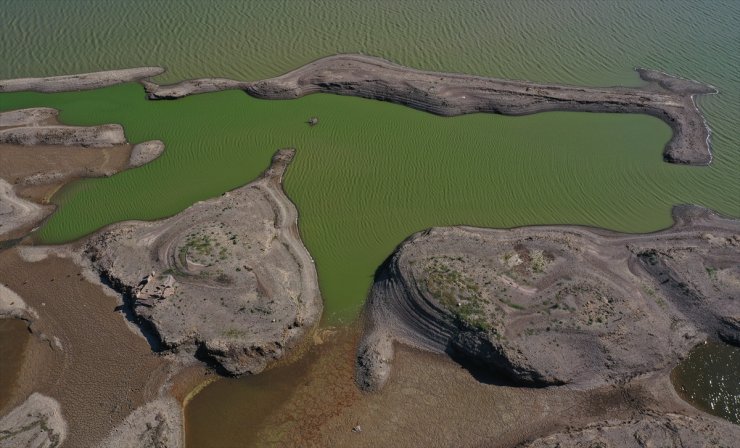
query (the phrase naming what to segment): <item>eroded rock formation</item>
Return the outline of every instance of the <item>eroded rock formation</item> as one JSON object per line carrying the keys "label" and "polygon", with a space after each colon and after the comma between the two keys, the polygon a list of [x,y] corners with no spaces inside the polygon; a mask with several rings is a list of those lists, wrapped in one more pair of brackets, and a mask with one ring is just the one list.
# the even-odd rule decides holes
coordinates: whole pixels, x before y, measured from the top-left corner
{"label": "eroded rock formation", "polygon": [[216,198],[197,203],[171,218],[153,222],[126,222],[113,225],[90,237],[84,245],[84,256],[91,260],[92,267],[116,289],[124,294],[137,318],[156,333],[164,349],[184,352],[215,363],[230,374],[258,373],[271,361],[282,357],[287,349],[297,344],[304,334],[318,321],[322,307],[314,265],[298,234],[296,209],[282,191],[281,178],[294,154],[294,150],[281,150],[275,156],[271,167],[258,180]]}
{"label": "eroded rock formation", "polygon": [[389,375],[395,341],[480,364],[518,384],[535,386],[562,385],[593,387],[605,384],[624,384],[635,377],[672,368],[697,343],[710,336],[736,344],[740,334],[738,298],[740,294],[740,224],[697,207],[682,206],[674,209],[676,223],[672,228],[650,235],[630,235],[583,227],[528,227],[504,230],[458,227],[430,229],[408,238],[379,269],[366,308],[368,328],[358,350],[357,381],[362,388],[372,390],[381,387]]}

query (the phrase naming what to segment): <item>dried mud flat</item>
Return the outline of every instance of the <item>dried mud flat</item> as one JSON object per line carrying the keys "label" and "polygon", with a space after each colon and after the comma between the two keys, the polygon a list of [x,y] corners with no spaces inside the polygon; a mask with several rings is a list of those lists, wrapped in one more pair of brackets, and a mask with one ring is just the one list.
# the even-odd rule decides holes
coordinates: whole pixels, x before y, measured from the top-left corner
{"label": "dried mud flat", "polygon": [[[3,284],[2,291],[15,310],[8,307],[0,309],[1,317],[20,317],[26,321],[31,334],[15,384],[9,394],[0,415],[32,415],[27,418],[7,420],[5,416],[0,423],[0,446],[60,446],[95,446],[132,413],[149,402],[168,395],[168,379],[173,372],[173,360],[154,354],[146,340],[134,326],[128,325],[122,312],[120,298],[109,293],[64,253],[66,259],[45,250],[19,246],[0,251],[0,280]],[[181,409],[174,405],[174,418],[167,421],[179,430]],[[57,420],[63,422],[64,432],[47,430]],[[40,400],[28,399],[38,394],[49,399]],[[56,420],[47,421],[50,415]]]}

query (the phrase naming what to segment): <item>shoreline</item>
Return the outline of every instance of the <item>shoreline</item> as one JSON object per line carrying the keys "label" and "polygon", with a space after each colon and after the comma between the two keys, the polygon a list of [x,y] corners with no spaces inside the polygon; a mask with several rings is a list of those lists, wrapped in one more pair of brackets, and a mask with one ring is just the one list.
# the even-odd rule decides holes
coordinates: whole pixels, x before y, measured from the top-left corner
{"label": "shoreline", "polygon": [[391,102],[438,115],[451,116],[473,113],[491,113],[517,116],[549,111],[569,111],[647,114],[659,118],[672,128],[672,137],[665,146],[663,155],[665,162],[700,166],[709,165],[712,160],[710,128],[694,99],[695,95],[717,94],[717,89],[707,84],[670,75],[663,72],[636,67],[637,74],[648,84],[643,87],[584,87],[491,78],[462,74],[425,71],[399,65],[381,58],[354,54],[340,54],[322,58],[277,77],[254,81],[240,81],[223,78],[205,78],[186,80],[170,85],[158,85],[148,79],[165,70],[151,67],[129,70],[124,76],[118,71],[112,71],[44,78],[26,78],[0,81],[0,92],[44,89],[49,92],[58,92],[82,90],[129,81],[139,81],[144,87],[150,100],[176,99],[192,95],[225,90],[242,90],[252,97],[274,100],[294,99],[314,93],[330,93]]}

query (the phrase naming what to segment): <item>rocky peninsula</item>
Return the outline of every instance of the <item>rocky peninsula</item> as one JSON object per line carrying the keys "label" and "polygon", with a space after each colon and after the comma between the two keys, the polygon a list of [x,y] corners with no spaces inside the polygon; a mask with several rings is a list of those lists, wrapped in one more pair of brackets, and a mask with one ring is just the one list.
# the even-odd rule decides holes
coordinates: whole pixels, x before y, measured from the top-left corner
{"label": "rocky peninsula", "polygon": [[32,91],[47,93],[70,91],[90,90],[143,79],[152,77],[162,74],[165,70],[159,67],[140,67],[125,69],[104,71],[89,73],[46,77],[34,78],[21,78],[6,80],[0,80],[0,93],[5,92]]}
{"label": "rocky peninsula", "polygon": [[674,208],[675,225],[670,229],[647,235],[628,235],[599,229],[571,226],[533,227],[499,230],[464,227],[434,228],[411,236],[378,270],[365,312],[367,327],[357,354],[357,384],[365,390],[378,390],[389,377],[395,341],[437,353],[447,353],[464,364],[480,365],[513,384],[537,387],[567,385],[575,389],[622,384],[646,375],[669,371],[698,343],[709,337],[737,345],[740,337],[740,317],[736,300],[740,295],[740,223],[698,207],[682,206]]}
{"label": "rocky peninsula", "polygon": [[582,87],[498,79],[470,75],[424,71],[402,66],[383,59],[364,55],[342,54],[320,59],[276,78],[252,82],[213,78],[184,81],[173,85],[162,86],[142,80],[150,99],[174,99],[189,95],[228,89],[240,89],[255,97],[267,99],[292,99],[319,92],[354,96],[396,103],[442,116],[452,116],[471,113],[493,113],[507,115],[524,115],[550,111],[570,111],[624,113],[640,113],[655,116],[667,123],[673,129],[673,136],[664,149],[664,157],[667,162],[696,165],[705,165],[711,163],[710,130],[694,101],[694,95],[717,93],[714,87],[698,82],[684,79],[653,70],[637,69],[638,75],[647,85],[638,88],[618,87]]}
{"label": "rocky peninsula", "polygon": [[316,271],[312,259],[300,240],[297,228],[297,210],[282,191],[282,177],[294,154],[294,150],[281,150],[274,157],[271,167],[256,181],[213,199],[197,203],[171,218],[152,222],[126,222],[112,225],[88,238],[79,249],[81,255],[102,278],[121,294],[140,324],[153,331],[160,346],[154,349],[184,353],[213,364],[226,374],[258,373],[271,361],[282,357],[288,349],[297,345],[305,334],[318,322],[322,308]]}

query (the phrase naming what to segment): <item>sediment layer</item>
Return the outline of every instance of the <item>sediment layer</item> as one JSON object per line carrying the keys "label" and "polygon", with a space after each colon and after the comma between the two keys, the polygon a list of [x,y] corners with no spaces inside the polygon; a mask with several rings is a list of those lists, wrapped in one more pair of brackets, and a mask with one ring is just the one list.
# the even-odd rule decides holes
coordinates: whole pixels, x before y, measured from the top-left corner
{"label": "sediment layer", "polygon": [[575,226],[531,227],[502,230],[462,227],[436,228],[413,235],[379,268],[365,311],[367,328],[357,352],[357,381],[361,388],[374,391],[382,386],[390,374],[394,341],[438,353],[447,353],[460,362],[480,365],[514,383],[531,386],[568,385],[581,388],[623,384],[641,376],[668,371],[698,343],[710,336],[736,345],[740,340],[740,315],[734,297],[740,297],[740,223],[695,206],[674,207],[674,227],[650,235],[632,235]]}
{"label": "sediment layer", "polygon": [[114,289],[123,294],[130,308],[142,325],[153,330],[163,350],[185,353],[212,363],[228,374],[258,373],[272,360],[282,357],[319,319],[322,307],[315,267],[298,234],[296,209],[282,191],[282,175],[295,154],[293,150],[281,150],[274,156],[272,165],[258,180],[216,198],[198,203],[168,219],[152,222],[126,222],[113,225],[90,237],[82,246],[82,256],[90,260],[91,265]]}
{"label": "sediment layer", "polygon": [[508,80],[467,75],[424,71],[398,65],[383,59],[362,55],[347,54],[325,57],[279,77],[253,82],[248,82],[223,79],[201,79],[185,81],[173,85],[159,86],[151,82],[143,82],[150,99],[173,99],[194,94],[230,89],[240,89],[255,97],[267,99],[292,99],[319,92],[354,96],[392,102],[439,115],[448,116],[482,112],[509,115],[525,115],[548,111],[570,111],[650,114],[666,122],[673,129],[673,136],[664,149],[664,160],[673,163],[704,165],[711,163],[710,131],[694,102],[694,95],[716,93],[716,89],[708,85],[647,69],[637,69],[638,74],[647,84],[640,88],[617,87],[582,87]]}

